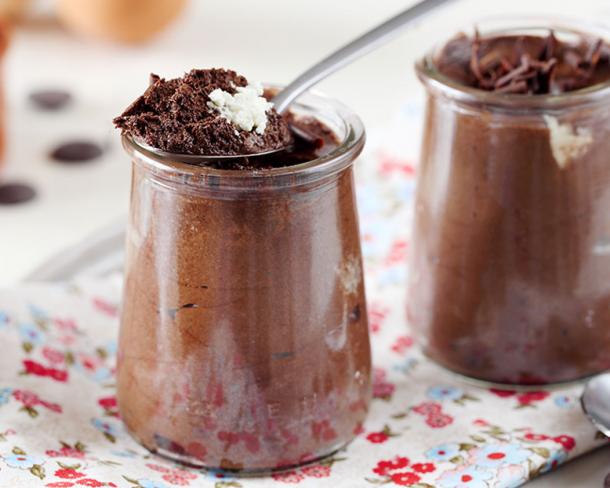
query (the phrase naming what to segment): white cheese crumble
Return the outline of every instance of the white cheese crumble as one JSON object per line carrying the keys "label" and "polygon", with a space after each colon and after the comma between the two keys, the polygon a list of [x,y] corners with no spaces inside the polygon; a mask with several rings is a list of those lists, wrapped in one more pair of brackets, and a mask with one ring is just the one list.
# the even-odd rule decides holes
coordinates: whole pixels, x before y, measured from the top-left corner
{"label": "white cheese crumble", "polygon": [[575,130],[570,124],[561,124],[554,116],[545,115],[544,119],[549,130],[550,138],[550,143],[553,155],[559,167],[563,170],[573,160],[585,154],[593,141],[591,130],[586,128],[580,127]]}
{"label": "white cheese crumble", "polygon": [[264,133],[268,122],[267,111],[274,106],[263,97],[263,88],[261,84],[250,84],[245,87],[236,87],[236,93],[232,94],[218,88],[212,91],[209,96],[210,100],[207,104],[210,108],[218,111],[220,115],[237,127],[246,131],[251,131],[254,129],[259,135]]}

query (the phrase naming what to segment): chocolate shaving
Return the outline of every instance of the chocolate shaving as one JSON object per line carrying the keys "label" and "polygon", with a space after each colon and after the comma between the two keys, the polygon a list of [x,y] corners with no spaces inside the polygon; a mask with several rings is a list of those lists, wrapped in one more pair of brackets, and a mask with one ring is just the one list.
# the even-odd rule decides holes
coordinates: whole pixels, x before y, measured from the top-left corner
{"label": "chocolate shaving", "polygon": [[[449,42],[438,60],[440,70],[448,75],[476,88],[501,93],[524,94],[537,94],[560,93],[580,89],[610,79],[610,48],[600,39],[591,39],[583,36],[579,42],[574,44],[560,41],[552,30],[546,37],[520,35],[516,36],[482,37],[476,30],[472,39],[462,34]],[[463,51],[459,46],[468,47],[470,51],[469,59],[462,69],[456,64],[463,61],[453,54]],[[600,65],[605,71],[600,75]]]}

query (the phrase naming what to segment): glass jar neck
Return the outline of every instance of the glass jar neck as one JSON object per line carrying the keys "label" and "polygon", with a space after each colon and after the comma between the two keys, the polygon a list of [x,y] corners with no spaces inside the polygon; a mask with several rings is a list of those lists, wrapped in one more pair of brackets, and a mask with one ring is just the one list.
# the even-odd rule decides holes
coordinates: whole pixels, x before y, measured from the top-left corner
{"label": "glass jar neck", "polygon": [[167,185],[177,185],[189,187],[196,191],[197,188],[213,188],[225,191],[247,191],[276,190],[318,184],[334,177],[351,166],[364,147],[365,133],[363,124],[359,117],[344,105],[336,101],[317,94],[308,93],[292,104],[291,109],[297,116],[314,117],[334,132],[338,140],[337,146],[328,153],[304,163],[267,169],[225,170],[206,166],[204,156],[200,165],[181,161],[178,155],[165,154],[161,155],[126,136],[122,138],[123,146],[132,159],[133,163],[144,170],[153,178]]}
{"label": "glass jar neck", "polygon": [[[436,64],[436,56],[450,39],[446,39],[417,62],[415,67],[418,77],[430,94],[443,97],[460,105],[480,108],[483,107],[487,110],[519,114],[528,114],[545,113],[583,107],[598,107],[602,105],[610,105],[610,81],[598,84],[579,90],[560,94],[530,95],[498,93],[467,86],[441,73]],[[607,41],[610,39],[610,29],[561,19],[553,20],[531,17],[514,19],[498,18],[484,19],[476,24],[476,29],[481,37],[511,35],[547,35],[552,31],[556,36],[569,38],[580,37],[598,37]]]}

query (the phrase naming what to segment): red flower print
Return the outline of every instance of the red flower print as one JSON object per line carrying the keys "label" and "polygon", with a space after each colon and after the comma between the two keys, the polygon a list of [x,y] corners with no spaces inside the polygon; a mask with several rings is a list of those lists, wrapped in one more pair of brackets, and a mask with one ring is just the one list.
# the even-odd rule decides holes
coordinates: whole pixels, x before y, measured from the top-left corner
{"label": "red flower print", "polygon": [[392,246],[385,260],[386,265],[389,265],[402,262],[402,261],[406,260],[407,255],[408,243],[404,240],[400,239],[393,242]]}
{"label": "red flower print", "polygon": [[491,388],[489,391],[499,397],[504,398],[513,396],[517,393],[516,392],[512,390],[505,390],[501,389]]}
{"label": "red flower print", "polygon": [[23,360],[23,366],[24,364],[26,374],[32,374],[38,376],[47,376],[48,372],[47,368],[43,365],[34,361],[30,360]]}
{"label": "red flower print", "polygon": [[374,432],[367,435],[366,439],[372,443],[378,444],[386,442],[389,438],[388,434],[384,432]]}
{"label": "red flower print", "polygon": [[390,476],[392,482],[400,486],[410,486],[419,482],[421,478],[414,473],[410,472],[398,472],[400,473],[395,473]]}
{"label": "red flower print", "polygon": [[411,467],[415,472],[420,473],[429,473],[434,472],[436,468],[435,468],[434,464],[430,463],[416,463],[411,466]]}
{"label": "red flower print", "polygon": [[309,477],[318,478],[325,478],[330,476],[331,472],[331,467],[326,465],[314,465],[312,466],[307,466],[301,469],[301,473]]}
{"label": "red flower print", "polygon": [[217,433],[217,438],[221,441],[222,441],[226,443],[227,447],[229,447],[238,443],[240,439],[239,433],[225,431],[221,431]]}
{"label": "red flower print", "polygon": [[49,488],[64,488],[73,487],[75,483],[69,482],[65,482],[61,481],[63,482],[54,482],[46,484],[45,486]]}
{"label": "red flower print", "polygon": [[560,444],[568,451],[570,451],[575,447],[576,443],[573,437],[566,435],[562,435],[552,438],[553,441]]}
{"label": "red flower print", "polygon": [[409,459],[405,457],[396,456],[393,460],[383,460],[378,462],[376,466],[373,470],[373,472],[381,476],[384,476],[388,474],[392,471],[405,468],[409,465]]}
{"label": "red flower print", "polygon": [[64,446],[59,451],[55,450],[47,450],[46,455],[50,457],[61,457],[84,458],[85,454],[84,452],[75,448]]}
{"label": "red flower print", "polygon": [[389,399],[392,395],[395,389],[395,387],[393,384],[385,382],[377,382],[373,384],[373,397],[380,399]]}
{"label": "red flower print", "polygon": [[277,481],[285,483],[289,483],[296,484],[300,482],[306,478],[301,474],[295,471],[288,471],[281,473],[273,473],[272,478]]}
{"label": "red flower print", "polygon": [[336,431],[332,427],[328,420],[324,420],[319,422],[312,422],[312,428],[311,426],[313,436],[317,439],[321,438],[328,441],[335,439],[337,436]]}
{"label": "red flower print", "polygon": [[369,326],[371,333],[379,332],[386,317],[388,312],[387,308],[381,308],[378,304],[372,303],[368,308]]}
{"label": "red flower print", "polygon": [[412,406],[412,411],[418,414],[423,415],[433,415],[442,413],[442,408],[440,404],[435,402],[425,402],[413,407]]}
{"label": "red flower print", "polygon": [[26,390],[15,390],[13,393],[13,397],[22,404],[26,407],[33,407],[40,404],[40,398],[34,393],[30,391]]}
{"label": "red flower print", "polygon": [[76,331],[77,327],[75,321],[71,319],[59,319],[59,318],[54,320],[54,322],[55,326],[61,330],[66,331]]}
{"label": "red flower print", "polygon": [[241,439],[243,440],[247,450],[252,453],[257,453],[260,449],[260,444],[258,438],[253,434],[245,432],[240,434]]}
{"label": "red flower print", "polygon": [[524,434],[524,439],[531,441],[544,441],[549,439],[549,436],[540,434],[528,433]]}
{"label": "red flower print", "polygon": [[489,426],[489,423],[485,420],[481,419],[477,419],[473,421],[473,424],[479,426],[483,427],[488,426]]}
{"label": "red flower print", "polygon": [[68,379],[68,375],[67,371],[60,370],[52,368],[48,368],[41,364],[31,360],[23,360],[23,364],[25,369],[25,374],[32,374],[38,376],[47,377],[51,377],[57,381],[64,382]]}
{"label": "red flower print", "polygon": [[453,423],[453,417],[445,414],[430,414],[426,419],[426,424],[433,428],[443,428]]}
{"label": "red flower print", "polygon": [[88,478],[86,479],[82,479],[77,481],[78,484],[81,485],[96,488],[100,487],[105,486],[105,483],[103,483],[94,479]]}
{"label": "red flower print", "polygon": [[193,480],[197,478],[197,475],[189,471],[182,469],[175,469],[171,471],[173,475],[189,480]]}
{"label": "red flower print", "polygon": [[517,397],[518,402],[523,406],[530,405],[535,402],[542,401],[551,395],[550,393],[545,391],[532,391],[530,392],[526,392],[519,395]]}
{"label": "red flower print", "polygon": [[399,354],[403,354],[406,350],[412,346],[414,341],[411,337],[407,336],[399,336],[391,347],[392,351],[393,351]]}
{"label": "red flower print", "polygon": [[67,479],[76,479],[81,478],[85,476],[85,474],[75,471],[77,470],[71,469],[60,469],[55,471],[54,475],[60,478]]}
{"label": "red flower print", "polygon": [[379,155],[379,172],[384,176],[388,176],[396,172],[401,173],[405,176],[413,176],[415,173],[415,167],[408,161],[382,151]]}
{"label": "red flower print", "polygon": [[163,474],[162,479],[172,484],[180,486],[187,486],[191,483],[184,477],[179,475],[172,472],[173,473]]}
{"label": "red flower print", "polygon": [[200,460],[204,459],[207,453],[207,451],[205,447],[201,444],[197,442],[193,442],[189,443],[186,449],[189,454],[196,458]]}
{"label": "red flower print", "polygon": [[106,314],[112,317],[118,316],[118,308],[114,305],[100,298],[93,298],[93,306],[101,312]]}
{"label": "red flower print", "polygon": [[58,381],[62,382],[66,382],[68,378],[68,374],[67,371],[51,368],[49,369],[48,370],[48,376],[49,376],[55,380]]}
{"label": "red flower print", "polygon": [[117,407],[117,401],[115,396],[111,396],[109,397],[105,397],[98,400],[98,404],[102,407],[107,410],[110,410]]}
{"label": "red flower print", "polygon": [[45,346],[42,351],[43,356],[52,364],[62,364],[65,359],[65,355],[61,352],[52,348]]}
{"label": "red flower print", "polygon": [[167,473],[168,473],[171,471],[170,469],[163,466],[150,463],[146,464],[146,465],[148,468],[158,472]]}
{"label": "red flower print", "polygon": [[45,401],[41,400],[40,404],[46,408],[57,413],[62,413],[62,407],[58,404]]}

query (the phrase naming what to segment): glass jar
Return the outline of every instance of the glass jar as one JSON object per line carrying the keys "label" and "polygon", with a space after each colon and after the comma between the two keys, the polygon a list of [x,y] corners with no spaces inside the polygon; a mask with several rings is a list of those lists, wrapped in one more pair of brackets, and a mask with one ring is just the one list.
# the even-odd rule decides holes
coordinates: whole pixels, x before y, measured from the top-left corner
{"label": "glass jar", "polygon": [[[562,95],[506,95],[465,87],[447,78],[436,70],[433,51],[416,64],[417,74],[427,89],[427,109],[417,191],[410,265],[408,318],[426,353],[441,365],[467,376],[500,383],[541,384],[573,380],[597,373],[610,367],[610,82]],[[482,34],[547,34],[551,27],[558,38],[570,38],[583,31],[578,27],[544,23],[533,22],[494,21],[477,25]],[[586,33],[608,39],[608,32],[587,28]]]}
{"label": "glass jar", "polygon": [[289,467],[329,455],[350,441],[366,416],[370,399],[370,350],[352,164],[364,145],[363,123],[345,107],[331,100],[310,94],[294,107],[297,115],[314,116],[336,132],[341,144],[327,155],[299,165],[268,170],[218,170],[159,157],[127,138],[122,141],[133,162],[133,181],[127,241],[126,277],[119,346],[118,400],[121,416],[131,434],[151,451],[188,464],[236,471],[257,472]]}

